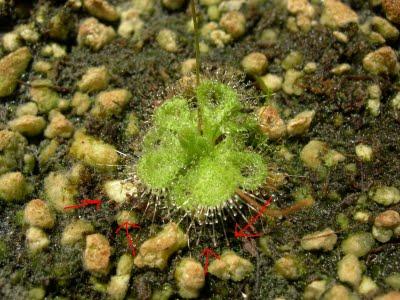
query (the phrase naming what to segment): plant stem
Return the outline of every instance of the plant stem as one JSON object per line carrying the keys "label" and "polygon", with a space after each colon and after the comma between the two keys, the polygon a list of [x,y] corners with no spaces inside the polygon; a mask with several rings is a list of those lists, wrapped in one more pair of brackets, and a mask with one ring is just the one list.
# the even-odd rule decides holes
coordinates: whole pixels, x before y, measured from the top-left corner
{"label": "plant stem", "polygon": [[[191,0],[190,3],[192,16],[193,20],[195,36],[195,45],[196,67],[196,85],[198,86],[200,83],[200,55],[199,38],[199,34],[198,21],[195,3],[195,0]],[[197,104],[198,124],[198,129],[201,135],[203,134],[203,120],[201,108],[198,102]]]}

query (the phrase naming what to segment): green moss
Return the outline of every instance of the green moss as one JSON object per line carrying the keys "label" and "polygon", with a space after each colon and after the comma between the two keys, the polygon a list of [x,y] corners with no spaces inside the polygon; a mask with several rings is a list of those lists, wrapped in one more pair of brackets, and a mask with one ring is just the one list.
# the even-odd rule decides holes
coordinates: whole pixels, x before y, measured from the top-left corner
{"label": "green moss", "polygon": [[[264,160],[260,155],[249,150],[247,145],[257,129],[255,119],[252,115],[243,113],[241,104],[235,91],[226,85],[211,81],[205,81],[199,85],[196,91],[197,103],[191,103],[182,97],[176,97],[169,100],[156,110],[154,117],[154,125],[145,137],[143,145],[143,154],[138,163],[137,171],[140,178],[150,189],[157,190],[165,189],[169,192],[170,200],[177,205],[190,210],[205,207],[217,207],[233,196],[237,188],[252,190],[257,188],[265,181],[267,170]],[[201,119],[199,127],[199,114]]]}

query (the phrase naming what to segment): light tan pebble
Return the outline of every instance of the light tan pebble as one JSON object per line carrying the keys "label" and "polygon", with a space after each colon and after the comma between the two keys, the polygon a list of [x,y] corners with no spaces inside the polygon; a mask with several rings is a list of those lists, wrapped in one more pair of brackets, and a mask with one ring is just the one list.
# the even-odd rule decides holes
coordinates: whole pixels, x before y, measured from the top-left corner
{"label": "light tan pebble", "polygon": [[325,280],[316,280],[307,285],[306,287],[303,294],[303,299],[306,300],[315,300],[320,299],[322,295],[325,291],[327,287],[327,281]]}
{"label": "light tan pebble", "polygon": [[317,169],[322,166],[322,159],[329,149],[327,144],[324,142],[316,140],[311,140],[308,144],[304,146],[300,153],[300,157],[303,163],[308,167],[312,169]]}
{"label": "light tan pebble", "polygon": [[185,0],[162,0],[162,5],[168,9],[173,10],[177,10],[182,8],[185,3]]}
{"label": "light tan pebble", "polygon": [[177,34],[173,31],[169,29],[162,29],[158,34],[156,38],[156,40],[160,47],[166,51],[171,52],[173,53],[178,51],[179,49],[177,41]]}
{"label": "light tan pebble", "polygon": [[268,136],[269,139],[274,140],[280,139],[286,135],[286,125],[276,108],[270,105],[260,108],[258,113],[259,119],[259,125],[263,133]]}
{"label": "light tan pebble", "polygon": [[340,284],[334,284],[329,290],[323,294],[321,300],[339,300],[337,299],[344,300],[351,300],[355,299],[348,288]]}
{"label": "light tan pebble", "polygon": [[89,109],[91,105],[91,101],[89,95],[80,92],[76,92],[73,97],[71,103],[71,105],[73,109],[73,113],[80,116],[85,114]]}
{"label": "light tan pebble", "polygon": [[335,38],[339,41],[343,43],[347,43],[349,42],[349,38],[348,37],[345,33],[338,31],[333,31],[333,33],[332,33]]}
{"label": "light tan pebble", "polygon": [[300,67],[303,62],[303,55],[301,52],[297,51],[293,51],[289,53],[282,62],[281,64],[282,66],[285,70],[294,69]]}
{"label": "light tan pebble", "polygon": [[248,260],[238,255],[234,252],[229,250],[223,252],[220,257],[220,259],[216,259],[211,262],[208,269],[209,273],[223,280],[232,280],[236,282],[242,281],[247,277],[254,271],[254,267],[252,263]]}
{"label": "light tan pebble", "polygon": [[315,110],[308,110],[302,112],[298,114],[287,122],[287,131],[289,135],[293,136],[297,135],[301,135],[305,133],[309,130],[311,123],[315,115]]}
{"label": "light tan pebble", "polygon": [[132,94],[128,90],[124,89],[113,89],[115,90],[104,91],[98,94],[95,99],[94,106],[90,112],[94,117],[99,118],[103,118],[117,115],[121,114],[131,98],[132,98]]}
{"label": "light tan pebble", "polygon": [[244,72],[250,75],[260,76],[264,73],[268,65],[268,61],[266,56],[262,53],[258,52],[252,52],[244,57],[241,62],[241,64],[244,70]]}
{"label": "light tan pebble", "polygon": [[61,245],[66,246],[72,246],[76,244],[77,242],[85,240],[84,239],[85,235],[93,233],[95,229],[94,228],[92,224],[88,221],[82,219],[78,219],[80,220],[73,221],[67,225],[64,229],[62,233],[61,241]]}
{"label": "light tan pebble", "polygon": [[118,163],[119,157],[115,147],[102,141],[90,136],[79,130],[74,135],[74,139],[69,152],[72,157],[76,159],[80,160],[85,164],[89,166],[93,167],[100,171],[113,170]]}
{"label": "light tan pebble", "polygon": [[397,55],[395,51],[389,46],[379,48],[378,50],[369,53],[364,57],[363,61],[363,65],[364,69],[373,74],[376,75],[384,74],[389,75],[395,75],[399,70],[399,65]]}
{"label": "light tan pebble", "polygon": [[304,236],[301,240],[301,247],[306,250],[316,250],[331,251],[334,247],[337,241],[337,236],[333,230],[329,228],[327,228],[324,230],[315,232]]}
{"label": "light tan pebble", "polygon": [[362,161],[367,162],[372,161],[373,157],[373,151],[372,147],[364,144],[359,144],[355,147],[355,151],[358,158]]}
{"label": "light tan pebble", "polygon": [[213,30],[210,34],[210,40],[213,44],[219,48],[223,48],[225,45],[230,43],[232,39],[231,35],[226,33],[224,30],[216,29],[217,30]]}
{"label": "light tan pebble", "polygon": [[382,0],[382,5],[384,10],[386,14],[387,19],[392,22],[396,24],[400,24],[400,1],[398,0]]}
{"label": "light tan pebble", "polygon": [[378,227],[389,228],[393,228],[399,225],[400,223],[400,215],[397,211],[393,210],[387,210],[381,213],[375,218],[374,225]]}
{"label": "light tan pebble", "polygon": [[119,15],[115,7],[105,0],[83,0],[83,5],[84,7],[90,14],[99,19],[111,22],[116,21],[119,19]]}
{"label": "light tan pebble", "polygon": [[373,200],[379,204],[386,206],[399,203],[400,201],[400,190],[393,186],[375,186],[370,189],[369,193],[369,197]]}
{"label": "light tan pebble", "polygon": [[71,210],[65,210],[64,207],[74,205],[75,203],[74,199],[78,192],[76,186],[69,181],[67,174],[59,172],[50,172],[48,176],[44,180],[44,191],[46,199],[53,208],[59,212],[64,213],[71,212]]}
{"label": "light tan pebble", "polygon": [[27,203],[24,210],[24,221],[30,225],[36,227],[48,229],[54,227],[55,219],[53,214],[49,208],[46,202],[39,199],[34,199]]}
{"label": "light tan pebble", "polygon": [[182,62],[181,67],[181,75],[185,76],[194,73],[196,69],[196,60],[195,58],[191,58]]}
{"label": "light tan pebble", "polygon": [[26,47],[22,47],[11,53],[5,56],[0,59],[0,98],[11,95],[17,87],[17,82],[20,77],[25,71],[32,57],[30,50]]}
{"label": "light tan pebble", "polygon": [[129,287],[130,275],[114,275],[116,276],[111,276],[110,280],[107,286],[107,289],[108,299],[115,300],[124,300]]}
{"label": "light tan pebble", "polygon": [[50,241],[47,235],[42,229],[35,227],[29,227],[26,233],[26,237],[27,245],[31,253],[37,253],[42,251],[50,245]]}
{"label": "light tan pebble", "polygon": [[11,172],[0,175],[0,199],[8,202],[21,200],[25,198],[30,191],[30,189],[23,174],[20,172]]}
{"label": "light tan pebble", "polygon": [[106,237],[97,233],[86,236],[86,245],[83,256],[83,260],[84,268],[90,272],[97,274],[107,274],[109,270],[110,257],[111,253],[111,248],[109,242]]}
{"label": "light tan pebble", "polygon": [[381,295],[379,296],[374,298],[374,300],[399,300],[400,298],[400,292],[398,291],[392,291],[387,293],[383,295]]}
{"label": "light tan pebble", "polygon": [[123,180],[109,180],[104,183],[104,190],[109,199],[118,203],[118,204],[122,204],[126,202],[131,197],[135,195],[137,195],[137,187],[131,182]]}
{"label": "light tan pebble", "polygon": [[77,41],[80,46],[87,46],[95,51],[99,50],[109,43],[115,38],[116,34],[114,30],[111,26],[107,26],[101,23],[95,18],[87,18],[80,24],[77,37]]}
{"label": "light tan pebble", "polygon": [[371,278],[367,276],[363,276],[360,284],[358,288],[358,292],[363,296],[369,298],[371,298],[379,292],[379,287]]}
{"label": "light tan pebble", "polygon": [[378,241],[382,243],[386,243],[390,241],[390,240],[393,236],[394,233],[393,230],[381,227],[376,227],[375,224],[372,228],[372,234],[374,238]]}
{"label": "light tan pebble", "polygon": [[375,243],[374,239],[371,233],[363,232],[357,232],[359,233],[354,233],[350,235],[343,241],[341,245],[342,251],[346,254],[352,254],[358,257],[361,257],[367,254],[371,250]]}
{"label": "light tan pebble", "polygon": [[203,268],[201,264],[197,261],[192,258],[184,258],[179,261],[174,273],[174,277],[177,283],[179,290],[179,295],[185,299],[189,299],[198,298],[200,290],[204,287],[205,283],[205,276]]}
{"label": "light tan pebble", "polygon": [[226,13],[221,17],[220,22],[220,26],[231,36],[235,39],[236,39],[242,36],[246,31],[246,19],[244,15],[240,12],[236,11],[231,11]]}
{"label": "light tan pebble", "polygon": [[19,117],[23,116],[28,115],[36,116],[38,113],[38,108],[35,102],[29,102],[18,106],[16,112],[16,116]]}
{"label": "light tan pebble", "polygon": [[306,74],[310,74],[314,73],[317,69],[318,66],[317,63],[313,62],[309,62],[304,66],[303,70]]}
{"label": "light tan pebble", "polygon": [[338,65],[333,68],[332,68],[330,72],[335,75],[341,75],[345,73],[348,73],[352,68],[350,64],[345,63],[343,64]]}
{"label": "light tan pebble", "polygon": [[77,84],[78,89],[82,92],[84,93],[88,93],[100,91],[107,88],[109,81],[110,77],[107,69],[104,65],[99,67],[92,67],[88,69],[82,77],[82,78]]}
{"label": "light tan pebble", "polygon": [[119,211],[115,218],[119,226],[126,222],[133,223],[138,223],[139,221],[139,219],[137,215],[134,211],[122,210],[123,211]]}
{"label": "light tan pebble", "polygon": [[165,269],[167,265],[169,257],[174,253],[179,250],[187,246],[187,241],[188,237],[179,227],[176,223],[168,223],[157,235],[147,240],[140,246],[138,254],[134,260],[135,265],[140,268],[147,266],[152,268]]}
{"label": "light tan pebble", "polygon": [[14,131],[16,131],[23,135],[28,136],[36,136],[42,133],[44,129],[46,126],[46,122],[43,117],[36,116],[32,115],[25,115],[12,120],[8,123],[8,124],[10,128]]}
{"label": "light tan pebble", "polygon": [[29,89],[29,93],[31,97],[32,101],[36,103],[38,108],[39,112],[46,113],[57,107],[60,101],[60,97],[59,97],[57,92],[52,88],[53,86],[51,80],[45,79],[38,79],[33,81],[32,81]]}
{"label": "light tan pebble", "polygon": [[64,115],[57,111],[52,111],[49,115],[50,122],[46,129],[44,133],[45,137],[51,139],[56,137],[60,137],[67,138],[71,137],[74,131],[74,127],[71,121],[68,120]]}
{"label": "light tan pebble", "polygon": [[299,84],[303,76],[303,72],[292,69],[290,69],[286,71],[284,81],[282,87],[283,90],[286,94],[291,95],[295,95],[300,96],[303,92],[303,90]]}
{"label": "light tan pebble", "polygon": [[340,28],[345,26],[350,23],[358,23],[358,14],[354,11],[347,5],[343,3],[339,0],[325,0],[323,3],[323,10],[320,21],[322,25],[325,25],[332,28]]}
{"label": "light tan pebble", "polygon": [[301,276],[303,272],[303,266],[302,266],[300,261],[295,257],[291,255],[287,255],[283,257],[282,257],[275,262],[274,267],[275,272],[280,275],[289,280],[295,280],[301,277]]}
{"label": "light tan pebble", "polygon": [[280,90],[282,86],[283,81],[282,77],[279,76],[274,74],[267,74],[259,78],[260,82],[261,80],[261,88],[266,92],[275,92]]}
{"label": "light tan pebble", "polygon": [[360,284],[362,276],[362,270],[360,262],[356,256],[352,254],[346,254],[338,263],[338,274],[339,280],[343,282],[348,283],[354,287],[356,288]]}
{"label": "light tan pebble", "polygon": [[398,39],[399,35],[399,30],[388,21],[384,18],[378,16],[374,16],[371,21],[372,28],[382,35],[385,39],[394,41]]}

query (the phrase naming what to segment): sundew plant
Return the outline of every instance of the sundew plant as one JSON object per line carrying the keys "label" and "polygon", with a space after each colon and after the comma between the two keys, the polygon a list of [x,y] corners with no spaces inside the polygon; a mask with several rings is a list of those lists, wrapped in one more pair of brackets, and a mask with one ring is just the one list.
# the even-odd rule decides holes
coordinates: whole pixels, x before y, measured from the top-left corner
{"label": "sundew plant", "polygon": [[251,114],[243,112],[243,108],[236,92],[230,87],[222,83],[211,81],[204,81],[195,88],[195,101],[190,101],[181,97],[175,97],[168,100],[155,111],[153,126],[146,135],[143,142],[143,153],[137,164],[137,174],[140,180],[153,192],[166,192],[166,200],[180,208],[192,212],[199,212],[205,209],[215,209],[223,207],[227,201],[233,197],[238,190],[255,190],[263,184],[267,175],[267,166],[261,155],[252,151],[248,144],[258,129],[255,117]]}

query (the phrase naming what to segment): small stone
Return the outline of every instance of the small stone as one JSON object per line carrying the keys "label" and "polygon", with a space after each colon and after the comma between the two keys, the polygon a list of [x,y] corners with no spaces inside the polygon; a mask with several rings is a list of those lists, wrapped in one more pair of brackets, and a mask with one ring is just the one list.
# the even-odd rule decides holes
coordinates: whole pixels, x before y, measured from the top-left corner
{"label": "small stone", "polygon": [[315,110],[308,110],[302,112],[298,114],[293,118],[287,122],[287,131],[289,135],[293,136],[297,135],[301,135],[305,133],[309,130],[311,123],[315,115]]}
{"label": "small stone", "polygon": [[111,248],[109,242],[106,237],[97,233],[86,236],[86,245],[83,256],[83,263],[85,269],[92,273],[99,274],[107,274],[109,269],[109,265],[111,252]]}
{"label": "small stone", "polygon": [[380,108],[381,104],[379,99],[368,99],[367,104],[367,108],[369,112],[372,116],[377,117],[380,113]]}
{"label": "small stone", "polygon": [[89,109],[91,104],[91,101],[88,95],[84,93],[78,92],[76,92],[73,97],[71,103],[72,108],[73,106],[73,113],[80,116],[85,114]]}
{"label": "small stone", "polygon": [[16,30],[19,34],[19,35],[25,42],[33,44],[38,42],[40,36],[36,28],[34,23],[27,23],[29,24],[25,24],[19,25],[16,29]]}
{"label": "small stone", "polygon": [[64,115],[57,111],[52,111],[49,116],[50,122],[46,129],[44,133],[45,137],[52,139],[56,137],[60,137],[67,138],[71,137],[74,131],[73,123],[69,121]]}
{"label": "small stone", "polygon": [[33,71],[44,75],[47,77],[51,77],[52,75],[53,67],[52,63],[43,60],[39,60],[39,61],[34,62],[32,67]]}
{"label": "small stone", "polygon": [[183,5],[185,2],[185,0],[162,0],[162,5],[168,9],[172,10],[176,10],[181,9]]}
{"label": "small stone", "polygon": [[320,299],[322,295],[325,291],[327,287],[327,281],[325,280],[316,280],[307,285],[306,287],[303,294],[303,299],[306,300],[315,300]]}
{"label": "small stone", "polygon": [[236,11],[229,11],[222,16],[220,20],[220,26],[231,36],[235,39],[239,38],[240,37],[245,33],[246,29],[246,19],[244,15],[240,12]]}
{"label": "small stone", "polygon": [[80,46],[87,46],[95,51],[99,50],[109,43],[115,38],[116,34],[114,30],[111,26],[107,26],[101,23],[95,18],[88,18],[83,21],[79,27],[77,41]]}
{"label": "small stone", "polygon": [[8,123],[8,124],[13,131],[16,131],[26,136],[35,136],[41,134],[46,126],[46,122],[43,117],[41,117],[30,115],[25,115],[12,120]]}
{"label": "small stone", "polygon": [[201,289],[202,289],[205,284],[205,276],[203,268],[201,264],[197,261],[192,258],[184,258],[179,261],[177,266],[175,270],[174,277],[176,281],[179,290],[179,294],[182,298],[189,299],[197,298]]}
{"label": "small stone", "polygon": [[140,246],[138,254],[134,260],[135,265],[140,268],[147,266],[153,268],[164,269],[167,265],[169,257],[174,253],[179,250],[187,246],[187,240],[188,238],[178,226],[176,223],[168,223],[156,236],[147,240]]}
{"label": "small stone", "polygon": [[27,230],[26,235],[26,237],[27,245],[31,253],[36,253],[40,252],[49,246],[50,242],[47,235],[42,229],[35,227],[31,227]]}
{"label": "small stone", "polygon": [[28,299],[31,300],[41,300],[45,299],[46,292],[43,288],[39,287],[35,287],[37,288],[31,288],[28,292]]}
{"label": "small stone", "polygon": [[16,115],[17,117],[21,117],[27,115],[37,116],[38,110],[36,103],[32,102],[29,102],[18,106],[16,111]]}
{"label": "small stone", "polygon": [[372,161],[373,157],[373,152],[372,147],[364,144],[359,144],[355,147],[355,151],[357,156],[361,161],[368,162]]}
{"label": "small stone", "polygon": [[377,84],[372,84],[368,86],[368,93],[370,98],[375,99],[381,99],[382,93],[380,86]]}
{"label": "small stone", "polygon": [[396,24],[400,24],[400,1],[398,0],[382,0],[382,5],[388,19],[392,22]]}
{"label": "small stone", "polygon": [[178,51],[179,50],[177,42],[177,34],[173,31],[169,29],[162,29],[158,34],[156,38],[156,40],[160,47],[166,51],[171,52],[173,53]]}
{"label": "small stone", "polygon": [[266,74],[265,76],[259,77],[260,80],[262,84],[261,85],[261,90],[262,88],[264,92],[276,92],[280,90],[282,86],[283,79],[279,76],[274,74]]}
{"label": "small stone", "polygon": [[285,123],[280,116],[278,111],[274,106],[269,105],[261,108],[258,113],[259,119],[259,125],[262,131],[268,138],[272,140],[276,140],[282,138],[286,133],[286,127]]}
{"label": "small stone", "polygon": [[79,219],[68,224],[65,228],[62,233],[61,241],[61,245],[66,246],[71,246],[75,245],[78,241],[83,241],[85,235],[90,234],[94,232],[94,228],[92,224],[90,222],[80,219]]}
{"label": "small stone", "polygon": [[295,280],[301,277],[302,276],[304,267],[299,260],[295,257],[290,255],[285,255],[287,256],[282,257],[275,262],[274,267],[275,272],[280,275],[289,280]]}
{"label": "small stone", "polygon": [[358,288],[358,292],[363,296],[369,298],[371,298],[379,292],[379,288],[377,284],[369,277],[367,276],[363,276],[360,284]]}
{"label": "small stone", "polygon": [[195,58],[191,58],[182,62],[181,67],[181,73],[183,76],[190,75],[195,72],[196,68],[196,60]]}
{"label": "small stone", "polygon": [[342,251],[346,254],[352,254],[358,257],[361,257],[367,254],[371,250],[375,243],[372,234],[365,232],[358,232],[360,233],[355,233],[351,235],[344,240],[341,245]]}
{"label": "small stone", "polygon": [[139,221],[139,219],[137,215],[134,211],[122,210],[118,212],[118,213],[116,216],[116,220],[118,225],[120,226],[121,225],[125,222],[134,223],[138,223]]}
{"label": "small stone", "polygon": [[324,164],[328,167],[333,167],[337,166],[340,162],[342,162],[346,160],[346,157],[341,153],[335,150],[331,149],[329,149],[325,155],[323,157]]}
{"label": "small stone", "polygon": [[115,7],[110,4],[105,0],[83,0],[83,5],[84,7],[90,14],[99,19],[111,22],[115,21],[119,19],[119,15]]}
{"label": "small stone", "polygon": [[224,251],[220,257],[220,259],[216,259],[211,262],[208,269],[209,273],[223,280],[232,280],[236,282],[244,280],[247,277],[254,271],[254,266],[250,261],[239,256],[233,251]]}
{"label": "small stone", "polygon": [[308,144],[304,146],[300,153],[300,157],[303,163],[308,167],[312,169],[317,169],[322,166],[322,160],[323,156],[327,153],[329,148],[327,144],[321,141],[315,140],[311,140]]}
{"label": "small stone", "polygon": [[12,32],[5,33],[2,38],[2,41],[4,49],[8,52],[12,52],[17,50],[18,48],[22,47],[22,42],[18,32],[14,31],[10,31]]}
{"label": "small stone", "polygon": [[263,44],[269,46],[271,46],[277,43],[278,39],[278,34],[276,30],[272,29],[266,29],[261,33],[260,42]]}
{"label": "small stone", "polygon": [[29,192],[29,187],[27,183],[23,174],[19,172],[11,172],[0,175],[0,199],[8,202],[21,200],[25,198]]}
{"label": "small stone", "polygon": [[64,207],[73,205],[75,204],[74,197],[78,194],[77,187],[71,183],[66,173],[57,172],[51,172],[44,180],[44,191],[46,199],[53,208],[59,212],[63,213],[70,212],[64,209]]}
{"label": "small stone", "polygon": [[318,65],[314,62],[309,62],[304,66],[303,70],[306,74],[310,74],[314,73],[317,69]]}
{"label": "small stone", "polygon": [[361,265],[356,255],[350,254],[346,254],[338,263],[338,274],[339,280],[343,282],[348,283],[354,287],[358,287],[361,281],[362,274],[362,270]]}
{"label": "small stone", "polygon": [[324,6],[320,21],[322,25],[325,25],[334,29],[344,27],[350,23],[358,23],[358,17],[357,13],[350,8],[350,7],[343,3],[339,0],[326,0],[323,2],[323,6]]}
{"label": "small stone", "polygon": [[112,180],[104,183],[104,189],[109,199],[118,203],[118,204],[122,204],[127,201],[130,197],[137,194],[137,187],[131,182],[127,182],[123,180]]}
{"label": "small stone", "polygon": [[88,69],[82,77],[82,78],[77,84],[78,89],[82,92],[84,93],[88,93],[100,91],[107,88],[107,87],[109,83],[109,74],[105,66],[100,66],[102,67],[93,67]]}
{"label": "small stone", "polygon": [[29,49],[27,47],[23,47],[7,55],[0,59],[0,97],[3,97],[11,95],[17,87],[17,81],[25,71],[28,66],[32,56]]}
{"label": "small stone", "polygon": [[134,9],[129,9],[121,13],[121,22],[119,26],[117,31],[119,35],[125,38],[137,37],[139,40],[144,24],[144,23],[140,17],[140,15],[139,11],[133,8]]}
{"label": "small stone", "polygon": [[66,9],[60,10],[48,21],[46,31],[51,38],[62,41],[66,41],[73,34],[71,34],[74,30],[76,25],[75,20],[71,12]]}
{"label": "small stone", "polygon": [[337,241],[337,236],[333,230],[329,228],[325,228],[327,229],[310,234],[304,236],[301,240],[301,247],[305,250],[316,250],[331,251],[334,247]]}
{"label": "small stone", "polygon": [[210,20],[214,21],[218,21],[220,18],[220,11],[218,7],[219,6],[214,5],[207,7],[207,14]]}
{"label": "small stone", "polygon": [[298,68],[303,62],[303,56],[301,52],[297,51],[293,51],[289,53],[282,62],[281,64],[284,69],[286,70]]}
{"label": "small stone", "polygon": [[36,103],[39,111],[40,112],[46,113],[53,109],[57,107],[60,101],[60,97],[58,96],[57,92],[52,89],[53,83],[49,80],[43,80],[40,79],[32,81],[29,91],[32,101]]}
{"label": "small stone", "polygon": [[363,66],[365,70],[375,75],[385,74],[388,75],[396,75],[399,69],[399,65],[397,55],[395,51],[389,46],[379,48],[378,50],[369,53],[364,57],[363,62]]}
{"label": "small stone", "polygon": [[34,199],[27,203],[24,210],[24,218],[25,222],[32,226],[49,229],[54,227],[55,219],[48,206],[47,203],[39,199]]}
{"label": "small stone", "polygon": [[399,203],[400,201],[400,191],[396,187],[390,186],[378,186],[380,187],[375,187],[370,190],[369,193],[369,197],[373,200],[379,204],[386,206]]}
{"label": "small stone", "polygon": [[45,166],[55,155],[59,146],[59,142],[58,144],[57,140],[53,139],[40,150],[40,153],[38,159],[39,165],[41,168]]}
{"label": "small stone", "polygon": [[107,286],[107,293],[109,297],[107,298],[114,300],[123,300],[125,297],[129,287],[130,275],[118,275],[110,277],[110,281]]}
{"label": "small stone", "polygon": [[227,34],[224,30],[217,29],[212,31],[211,32],[209,38],[212,43],[216,46],[220,48],[223,48],[226,44],[230,43],[232,39],[231,35]]}
{"label": "small stone", "polygon": [[284,82],[282,88],[285,93],[289,95],[294,95],[299,96],[303,93],[303,89],[300,86],[298,81],[300,81],[303,76],[303,72],[292,69],[289,69],[285,74]]}
{"label": "small stone", "polygon": [[131,98],[132,98],[132,94],[128,90],[124,89],[113,89],[115,90],[106,91],[99,93],[96,97],[95,101],[94,106],[90,112],[94,116],[97,118],[104,118],[121,114]]}
{"label": "small stone", "polygon": [[375,219],[374,224],[377,227],[389,228],[393,228],[399,225],[400,223],[400,215],[397,211],[391,210],[386,210],[378,215]]}
{"label": "small stone", "polygon": [[350,300],[357,299],[356,297],[355,299],[349,290],[349,289],[344,286],[339,284],[335,284],[326,292],[323,295],[321,299],[322,300],[335,300],[339,299],[344,300]]}
{"label": "small stone", "polygon": [[396,291],[392,291],[385,294],[374,298],[374,300],[396,300],[400,299],[400,292]]}
{"label": "small stone", "polygon": [[354,214],[353,219],[361,223],[368,223],[370,219],[370,213],[362,211],[359,211]]}
{"label": "small stone", "polygon": [[351,71],[351,65],[346,63],[338,65],[337,66],[331,69],[331,73],[335,75],[341,75],[350,71]]}
{"label": "small stone", "polygon": [[345,33],[339,31],[335,31],[332,33],[335,38],[340,42],[344,43],[345,44],[349,42],[349,38],[348,37]]}
{"label": "small stone", "polygon": [[131,272],[134,266],[134,260],[131,254],[124,254],[119,258],[116,270],[116,275],[120,276],[121,275],[130,275]]}
{"label": "small stone", "polygon": [[129,138],[134,137],[138,135],[140,131],[139,126],[139,122],[137,117],[135,113],[133,112],[131,113],[129,113],[126,118],[126,122],[127,122],[125,130],[125,135]]}
{"label": "small stone", "polygon": [[77,131],[74,135],[74,139],[72,144],[70,148],[70,155],[76,159],[81,160],[85,164],[92,167],[96,168],[98,170],[109,170],[114,168],[118,163],[119,157],[115,147],[102,141],[90,136],[85,134],[81,131]]}
{"label": "small stone", "polygon": [[400,290],[400,273],[394,273],[386,277],[384,281],[388,285],[392,288],[396,290]]}
{"label": "small stone", "polygon": [[397,40],[399,36],[399,30],[389,22],[385,19],[377,16],[374,16],[371,21],[371,23],[372,27],[386,39],[389,40]]}
{"label": "small stone", "polygon": [[252,52],[244,57],[241,62],[241,64],[244,70],[244,72],[250,75],[260,76],[264,73],[267,67],[268,63],[266,56],[262,53],[258,52]]}
{"label": "small stone", "polygon": [[393,230],[385,228],[373,226],[372,229],[372,234],[376,240],[382,243],[386,243],[387,242],[392,238],[393,234]]}

